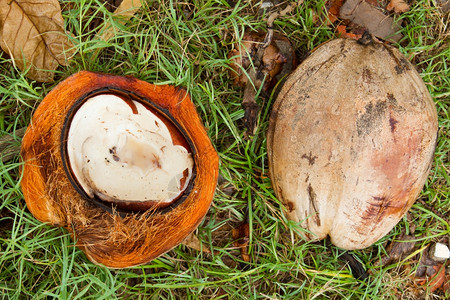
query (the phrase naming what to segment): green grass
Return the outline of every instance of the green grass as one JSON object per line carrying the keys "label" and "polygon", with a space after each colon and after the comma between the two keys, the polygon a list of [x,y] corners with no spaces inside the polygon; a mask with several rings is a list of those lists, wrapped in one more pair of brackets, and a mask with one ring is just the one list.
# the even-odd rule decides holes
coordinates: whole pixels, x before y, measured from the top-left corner
{"label": "green grass", "polygon": [[[246,28],[265,28],[264,15],[257,14],[258,6],[243,0],[232,7],[224,0],[195,0],[190,2],[150,1],[125,25],[115,21],[117,35],[105,43],[95,40],[94,17],[111,19],[111,14],[101,5],[102,1],[66,1],[74,4],[63,12],[68,30],[72,33],[78,51],[69,66],[57,69],[55,83],[43,84],[33,82],[16,69],[7,55],[0,56],[0,135],[16,136],[16,130],[28,126],[33,111],[45,95],[59,82],[77,71],[86,70],[133,76],[152,83],[181,85],[188,89],[211,139],[220,156],[220,181],[213,204],[207,216],[196,232],[203,244],[216,252],[208,255],[181,245],[147,265],[121,270],[112,270],[92,264],[75,245],[65,230],[41,224],[28,211],[20,189],[20,160],[18,152],[13,159],[0,164],[0,296],[6,299],[45,299],[50,298],[73,299],[210,299],[280,299],[393,299],[402,294],[404,298],[446,299],[444,294],[415,287],[411,278],[418,266],[415,257],[380,267],[381,256],[385,255],[387,245],[414,224],[418,250],[432,242],[449,236],[449,224],[441,216],[447,215],[450,207],[450,99],[450,89],[448,21],[436,6],[436,1],[424,0],[414,1],[410,11],[396,18],[403,20],[403,38],[397,46],[417,67],[435,101],[439,116],[440,134],[433,167],[421,198],[427,205],[417,202],[410,211],[388,235],[369,248],[354,252],[371,276],[365,281],[356,280],[339,256],[339,250],[325,242],[311,243],[298,238],[294,232],[301,230],[298,225],[286,219],[272,189],[268,173],[265,134],[273,98],[260,97],[258,101],[262,108],[259,126],[255,136],[248,140],[244,138],[242,99],[243,90],[233,86],[228,74],[228,53],[241,38]],[[315,24],[315,16],[323,14],[321,1],[307,1],[290,14],[275,21],[275,30],[289,36],[299,57],[303,56],[322,43],[335,37],[333,28]],[[232,245],[231,230],[244,220],[248,209],[251,263],[242,262],[238,249]]]}

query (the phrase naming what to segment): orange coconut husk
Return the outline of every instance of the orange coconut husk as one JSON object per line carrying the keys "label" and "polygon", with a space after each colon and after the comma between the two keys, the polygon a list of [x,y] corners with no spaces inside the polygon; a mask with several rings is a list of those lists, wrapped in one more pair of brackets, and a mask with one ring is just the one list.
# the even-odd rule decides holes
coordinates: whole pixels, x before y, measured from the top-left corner
{"label": "orange coconut husk", "polygon": [[[173,248],[185,239],[199,224],[208,211],[214,194],[218,173],[218,156],[210,141],[188,94],[184,89],[166,85],[156,86],[131,77],[123,77],[82,71],[68,78],[53,89],[44,99],[37,109],[23,139],[21,152],[24,163],[21,186],[29,210],[38,220],[57,226],[64,226],[76,240],[77,246],[82,249],[91,261],[113,268],[122,268],[146,263]],[[141,98],[150,100],[178,124],[186,139],[190,141],[195,165],[195,172],[192,187],[184,201],[164,212],[150,209],[144,212],[122,215],[114,210],[107,210],[94,204],[76,190],[70,181],[65,170],[62,156],[64,143],[63,129],[67,122],[66,118],[75,103],[91,94],[105,89],[129,91]]]}

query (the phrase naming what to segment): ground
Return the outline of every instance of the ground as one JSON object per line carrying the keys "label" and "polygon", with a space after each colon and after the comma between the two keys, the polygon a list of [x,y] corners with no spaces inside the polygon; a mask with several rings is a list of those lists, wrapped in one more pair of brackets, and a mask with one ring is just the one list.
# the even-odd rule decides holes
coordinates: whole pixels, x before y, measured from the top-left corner
{"label": "ground", "polygon": [[[400,13],[389,13],[402,27],[403,38],[394,44],[419,71],[437,107],[440,131],[433,165],[427,182],[417,202],[392,231],[369,248],[350,252],[350,259],[327,241],[306,242],[295,233],[300,230],[299,225],[286,219],[283,206],[276,198],[269,178],[267,161],[266,134],[273,97],[269,92],[261,93],[256,102],[261,107],[255,134],[249,137],[244,126],[243,89],[234,85],[229,73],[229,52],[240,42],[245,30],[266,29],[269,11],[260,10],[261,2],[208,0],[180,1],[146,1],[130,20],[115,19],[101,1],[65,0],[61,2],[66,30],[75,45],[76,53],[67,66],[60,66],[56,71],[53,82],[40,83],[27,78],[3,51],[0,57],[0,133],[3,142],[8,139],[8,149],[13,149],[12,155],[0,162],[0,292],[3,298],[22,299],[29,298],[113,299],[118,298],[141,299],[247,299],[251,298],[272,299],[363,299],[448,299],[450,291],[443,285],[434,291],[428,279],[419,280],[416,275],[421,272],[427,247],[438,241],[449,244],[450,179],[449,175],[450,125],[449,117],[450,95],[448,2],[427,0],[409,1],[410,10]],[[28,211],[20,189],[21,165],[19,150],[22,128],[28,126],[33,112],[42,99],[58,83],[80,69],[135,77],[152,83],[182,86],[190,93],[205,127],[220,157],[220,178],[211,209],[195,233],[203,246],[211,249],[211,254],[181,245],[143,266],[117,270],[95,265],[76,247],[66,230],[40,223]],[[337,26],[346,23],[340,19],[328,23],[324,1],[305,1],[289,13],[276,19],[273,26],[275,32],[287,35],[300,62],[316,47],[337,36]],[[100,41],[96,33],[107,20],[111,20],[116,34],[105,41]],[[233,240],[233,228],[240,228],[241,235],[248,236],[248,248],[242,253]],[[365,280],[356,278],[346,262],[356,258],[355,265],[362,265],[368,275]],[[407,250],[398,250],[399,240],[415,241]],[[377,5],[384,14],[387,1],[367,1]],[[387,259],[389,254],[400,253],[396,259]]]}

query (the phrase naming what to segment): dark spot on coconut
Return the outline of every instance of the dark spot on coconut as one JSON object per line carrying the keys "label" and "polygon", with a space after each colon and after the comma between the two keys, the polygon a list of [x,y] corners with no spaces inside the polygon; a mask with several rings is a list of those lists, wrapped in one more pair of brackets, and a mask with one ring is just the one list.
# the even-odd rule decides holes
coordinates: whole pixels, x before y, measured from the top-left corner
{"label": "dark spot on coconut", "polygon": [[347,41],[344,39],[343,39],[340,46],[340,52],[342,53],[344,52]]}
{"label": "dark spot on coconut", "polygon": [[289,213],[293,212],[295,210],[295,206],[293,202],[288,201],[286,204],[287,210],[288,208]]}
{"label": "dark spot on coconut", "polygon": [[305,154],[302,155],[301,158],[306,159],[307,159],[310,166],[314,165],[315,161],[318,157],[316,156],[312,156],[312,154],[310,151],[309,155]]}
{"label": "dark spot on coconut", "polygon": [[386,200],[386,197],[384,196],[379,197],[381,196],[373,196],[375,197],[371,197],[376,201],[377,201],[377,203],[381,201],[382,202]]}
{"label": "dark spot on coconut", "polygon": [[396,124],[399,122],[391,116],[390,115],[389,122],[392,134],[394,132],[396,128]]}
{"label": "dark spot on coconut", "polygon": [[378,196],[372,196],[372,201],[370,201],[367,209],[363,212],[362,216],[363,222],[358,226],[357,231],[362,234],[366,234],[376,228],[377,224],[381,222],[386,216],[392,216],[403,215],[406,211],[410,204],[407,204],[410,202],[399,202],[399,198],[400,199],[406,198],[404,194],[414,193],[413,188],[414,182],[394,197]]}
{"label": "dark spot on coconut", "polygon": [[116,160],[116,162],[120,161],[120,157],[117,155],[116,151],[117,149],[115,145],[114,147],[113,147],[109,149],[109,153],[113,155],[112,156],[115,162]]}
{"label": "dark spot on coconut", "polygon": [[152,162],[153,162],[153,165],[157,167],[159,169],[161,169],[162,166],[159,158],[155,158]]}
{"label": "dark spot on coconut", "polygon": [[383,44],[384,47],[396,63],[396,65],[394,68],[398,76],[406,71],[410,70],[410,64],[408,60],[406,58],[402,57],[400,59],[394,54],[392,49],[390,46]]}
{"label": "dark spot on coconut", "polygon": [[409,63],[406,59],[402,57],[398,62],[398,65],[394,67],[398,75],[399,75],[405,72],[406,71],[410,70]]}
{"label": "dark spot on coconut", "polygon": [[396,106],[398,105],[398,103],[396,99],[393,94],[389,93],[387,93],[386,96],[388,100],[391,105]]}
{"label": "dark spot on coconut", "polygon": [[358,136],[365,134],[369,134],[373,129],[379,122],[384,115],[387,108],[387,104],[386,101],[380,101],[375,104],[370,103],[365,106],[365,111],[362,115],[356,122]]}
{"label": "dark spot on coconut", "polygon": [[366,222],[363,222],[365,228],[367,229],[374,218],[376,218],[376,220],[379,220],[385,207],[386,207],[386,197],[382,196],[373,196],[372,199],[373,201],[370,202],[368,207],[364,213],[363,212],[362,219]]}
{"label": "dark spot on coconut", "polygon": [[311,184],[308,184],[307,191],[308,195],[308,199],[310,203],[310,206],[314,212],[314,216],[313,216],[316,223],[319,227],[321,224],[321,223],[318,211],[316,205],[316,200],[317,196],[312,187]]}
{"label": "dark spot on coconut", "polygon": [[397,65],[397,66],[394,67],[395,70],[398,75],[402,74],[404,70],[402,67]]}
{"label": "dark spot on coconut", "polygon": [[358,43],[365,46],[368,45],[373,44],[373,38],[369,31],[365,30],[363,34],[360,39],[357,40]]}
{"label": "dark spot on coconut", "polygon": [[370,84],[372,81],[372,75],[369,69],[365,68],[364,67],[362,74],[362,78],[365,83]]}

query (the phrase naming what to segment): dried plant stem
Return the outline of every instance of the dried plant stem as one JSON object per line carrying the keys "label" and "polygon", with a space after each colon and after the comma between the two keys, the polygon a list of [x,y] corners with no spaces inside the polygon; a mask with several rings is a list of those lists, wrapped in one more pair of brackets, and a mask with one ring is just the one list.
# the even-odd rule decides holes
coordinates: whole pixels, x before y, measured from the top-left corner
{"label": "dried plant stem", "polygon": [[15,136],[7,135],[0,137],[0,160],[4,163],[12,159],[15,155],[19,153],[20,149],[20,144],[17,144],[17,138],[22,138],[25,132],[25,128],[22,128],[15,131]]}
{"label": "dried plant stem", "polygon": [[253,60],[254,68],[249,71],[249,81],[245,87],[242,105],[245,111],[245,125],[247,129],[246,136],[254,135],[257,127],[257,116],[260,108],[259,107],[255,100],[258,91],[264,82],[264,78],[261,75],[261,70],[264,66],[263,62],[263,58],[265,50],[273,41],[273,23],[278,18],[288,14],[303,3],[303,0],[298,0],[300,1],[293,2],[288,5],[282,10],[271,13],[267,19],[267,32],[263,42],[258,46],[256,54]]}
{"label": "dried plant stem", "polygon": [[303,0],[298,0],[298,1],[290,3],[290,4],[286,6],[283,10],[279,11],[276,11],[269,15],[268,19],[267,20],[267,26],[268,30],[263,44],[263,48],[266,48],[272,42],[273,34],[273,24],[275,20],[279,17],[282,17],[288,14],[293,11],[296,7],[300,6],[303,2]]}

